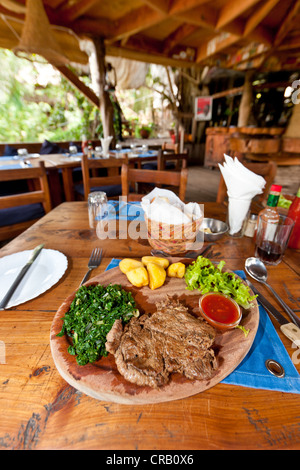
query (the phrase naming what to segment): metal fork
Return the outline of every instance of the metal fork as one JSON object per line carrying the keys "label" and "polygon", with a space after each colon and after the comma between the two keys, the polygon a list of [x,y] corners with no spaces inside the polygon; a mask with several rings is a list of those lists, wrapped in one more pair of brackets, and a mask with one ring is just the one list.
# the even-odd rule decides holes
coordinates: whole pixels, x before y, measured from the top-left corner
{"label": "metal fork", "polygon": [[101,262],[102,258],[102,248],[100,251],[99,248],[95,248],[92,252],[88,263],[88,270],[83,279],[81,282],[80,286],[85,282],[86,282],[89,277],[91,271],[99,266]]}

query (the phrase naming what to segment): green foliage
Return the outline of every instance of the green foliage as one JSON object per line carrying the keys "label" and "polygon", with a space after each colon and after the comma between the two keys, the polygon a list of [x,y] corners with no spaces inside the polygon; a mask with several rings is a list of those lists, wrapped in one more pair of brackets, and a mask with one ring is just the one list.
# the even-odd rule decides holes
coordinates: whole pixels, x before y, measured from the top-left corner
{"label": "green foliage", "polygon": [[[97,129],[100,123],[98,110],[74,87],[48,64],[43,65],[34,63],[24,59],[17,58],[11,51],[0,49],[0,142],[29,142],[37,141],[41,142],[45,139],[56,141],[80,140],[84,133],[89,139],[97,137]],[[45,84],[38,84],[44,68],[44,77],[51,69],[51,79]],[[89,85],[89,77],[84,77],[85,84]]]}

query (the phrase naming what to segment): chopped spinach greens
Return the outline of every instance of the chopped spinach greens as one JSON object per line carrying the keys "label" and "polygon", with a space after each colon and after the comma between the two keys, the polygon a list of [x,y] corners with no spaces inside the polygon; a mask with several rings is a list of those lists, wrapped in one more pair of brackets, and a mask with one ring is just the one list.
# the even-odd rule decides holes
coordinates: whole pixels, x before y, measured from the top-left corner
{"label": "chopped spinach greens", "polygon": [[81,286],[76,293],[75,297],[70,306],[69,310],[64,317],[62,330],[56,335],[60,337],[65,334],[72,339],[72,344],[68,349],[69,354],[78,356],[76,358],[78,365],[84,365],[90,362],[94,362],[102,356],[107,356],[107,352],[105,348],[106,336],[111,329],[116,319],[122,319],[123,323],[127,323],[134,316],[139,316],[132,293],[122,289],[120,285],[109,285],[106,287],[100,285],[95,285]]}

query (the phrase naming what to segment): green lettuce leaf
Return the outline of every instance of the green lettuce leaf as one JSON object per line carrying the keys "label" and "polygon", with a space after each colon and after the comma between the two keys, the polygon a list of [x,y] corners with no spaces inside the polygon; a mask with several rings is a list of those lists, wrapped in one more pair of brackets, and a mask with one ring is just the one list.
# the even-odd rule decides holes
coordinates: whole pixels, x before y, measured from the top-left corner
{"label": "green lettuce leaf", "polygon": [[233,273],[222,271],[226,263],[222,260],[216,267],[209,259],[199,256],[193,263],[186,268],[185,279],[188,290],[198,289],[203,294],[210,292],[220,292],[231,297],[241,306],[246,309],[251,308],[251,303],[257,296],[251,296],[249,287],[242,282],[242,280]]}

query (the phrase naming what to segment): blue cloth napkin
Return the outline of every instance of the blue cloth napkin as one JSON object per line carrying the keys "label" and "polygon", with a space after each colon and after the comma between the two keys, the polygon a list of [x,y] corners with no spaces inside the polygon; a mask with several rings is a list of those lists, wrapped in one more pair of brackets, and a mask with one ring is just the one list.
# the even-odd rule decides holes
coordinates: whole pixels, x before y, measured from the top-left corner
{"label": "blue cloth napkin", "polygon": [[122,149],[120,150],[113,150],[110,152],[115,153],[134,153],[136,157],[144,157],[155,156],[157,155],[157,151],[153,150],[142,151],[135,149]]}
{"label": "blue cloth napkin", "polygon": [[1,156],[0,158],[1,158],[0,162],[4,161],[19,160],[19,157],[15,155],[13,156]]}
{"label": "blue cloth napkin", "polygon": [[[0,157],[0,170],[13,169],[18,169],[23,168],[25,167],[21,165],[22,158],[21,158],[17,156],[2,156],[4,157]],[[9,161],[12,163],[8,163],[3,165],[1,163],[4,161]],[[28,167],[32,167],[31,163],[30,162],[25,166]]]}
{"label": "blue cloth napkin", "polygon": [[[242,386],[246,387],[292,393],[300,393],[300,376],[278,335],[268,315],[263,307],[259,303],[259,308],[260,318],[257,333],[251,348],[247,355],[234,371],[222,381],[222,383]],[[275,377],[269,372],[265,366],[265,360],[272,359],[278,361],[283,367],[285,371],[285,376],[281,378]],[[119,259],[112,259],[106,269],[108,270],[118,266],[120,261]],[[244,279],[246,278],[244,271],[234,271],[237,275]],[[298,359],[297,353],[295,348],[295,354]]]}
{"label": "blue cloth napkin", "polygon": [[19,163],[14,163],[16,164],[12,164],[0,165],[0,170],[15,169],[25,168]]}
{"label": "blue cloth napkin", "polygon": [[105,219],[103,220],[126,220],[133,221],[131,220],[144,221],[144,212],[139,201],[135,202],[129,202],[109,200],[108,203],[108,212],[104,213],[101,218],[96,216],[95,220]]}

